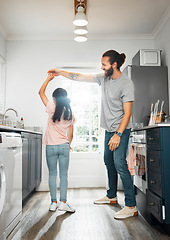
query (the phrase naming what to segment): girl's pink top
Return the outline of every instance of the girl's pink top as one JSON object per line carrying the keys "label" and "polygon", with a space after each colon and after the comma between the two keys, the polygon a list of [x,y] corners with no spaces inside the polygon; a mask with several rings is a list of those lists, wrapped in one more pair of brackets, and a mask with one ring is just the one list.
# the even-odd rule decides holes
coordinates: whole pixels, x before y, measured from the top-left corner
{"label": "girl's pink top", "polygon": [[73,119],[69,121],[63,119],[63,113],[59,122],[57,119],[54,124],[52,118],[55,111],[55,106],[52,102],[48,101],[46,108],[46,112],[48,113],[48,120],[46,129],[45,134],[43,140],[43,144],[48,145],[59,145],[65,143],[70,143],[66,134],[68,130],[69,127],[75,123],[75,118],[73,114],[72,118]]}

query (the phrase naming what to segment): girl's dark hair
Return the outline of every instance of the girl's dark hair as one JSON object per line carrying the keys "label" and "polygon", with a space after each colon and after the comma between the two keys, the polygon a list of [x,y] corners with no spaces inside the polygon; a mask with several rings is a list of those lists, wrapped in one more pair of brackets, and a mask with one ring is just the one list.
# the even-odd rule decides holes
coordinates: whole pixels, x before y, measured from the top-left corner
{"label": "girl's dark hair", "polygon": [[52,118],[54,123],[56,120],[60,121],[62,113],[64,112],[63,118],[65,119],[63,120],[72,120],[72,111],[70,105],[70,99],[67,98],[67,91],[65,89],[61,88],[56,88],[58,89],[55,89],[52,95],[53,98],[55,98],[56,106],[55,111],[53,116]]}
{"label": "girl's dark hair", "polygon": [[117,64],[117,69],[120,70],[120,68],[123,64],[125,62],[126,56],[124,53],[119,54],[117,51],[113,50],[108,50],[110,51],[106,51],[102,56],[103,57],[107,57],[111,58],[109,59],[111,66],[115,61]]}

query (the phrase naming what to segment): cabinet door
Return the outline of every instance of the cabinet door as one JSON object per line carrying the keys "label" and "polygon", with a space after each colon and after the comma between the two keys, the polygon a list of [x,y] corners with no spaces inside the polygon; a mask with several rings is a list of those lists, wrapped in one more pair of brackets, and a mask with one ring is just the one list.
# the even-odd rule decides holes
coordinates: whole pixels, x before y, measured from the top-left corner
{"label": "cabinet door", "polygon": [[148,188],[155,193],[161,197],[163,197],[162,186],[162,181],[161,174],[158,173],[150,170],[148,172]]}
{"label": "cabinet door", "polygon": [[30,160],[29,162],[30,156],[29,149],[30,139],[30,135],[29,133],[25,133],[21,132],[23,146],[22,147],[22,199],[23,199],[28,195],[29,191],[29,178],[28,174],[29,170],[29,164]]}
{"label": "cabinet door", "polygon": [[163,219],[162,204],[163,206],[162,198],[159,197],[153,193],[151,191],[147,190],[146,198],[147,202],[147,207],[150,212],[156,217],[156,220],[157,218],[159,222],[163,223]]}
{"label": "cabinet door", "polygon": [[32,191],[36,186],[36,170],[35,172],[36,164],[36,134],[31,134],[30,150],[30,162],[29,175],[30,191]]}
{"label": "cabinet door", "polygon": [[150,149],[161,150],[161,146],[160,133],[160,128],[154,128],[152,129],[148,129],[147,132],[147,147]]}
{"label": "cabinet door", "polygon": [[40,184],[41,180],[42,163],[42,135],[38,135],[37,133],[36,138],[36,187]]}
{"label": "cabinet door", "polygon": [[161,174],[161,169],[162,171],[161,164],[161,151],[152,150],[148,149],[147,154],[147,166],[149,170],[154,171]]}

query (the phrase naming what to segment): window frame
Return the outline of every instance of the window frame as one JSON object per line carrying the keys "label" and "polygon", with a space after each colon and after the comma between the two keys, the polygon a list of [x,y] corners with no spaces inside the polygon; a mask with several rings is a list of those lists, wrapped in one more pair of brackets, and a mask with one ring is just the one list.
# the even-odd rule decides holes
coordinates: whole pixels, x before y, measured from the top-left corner
{"label": "window frame", "polygon": [[[101,150],[103,142],[101,139],[102,136],[103,138],[103,132],[100,127],[100,104],[101,102],[99,97],[98,108],[98,141],[93,143],[92,140],[93,135],[89,135],[90,138],[91,136],[91,142],[89,142],[91,146],[90,151],[84,152],[83,151],[77,152],[75,151],[70,154],[74,157],[79,155],[83,155],[85,159],[88,155],[89,156],[92,154],[94,158],[95,158],[101,154]],[[84,64],[83,63],[83,67],[80,66],[80,64],[79,62],[79,66],[70,66],[70,64],[66,65],[71,67],[60,67],[60,69],[62,69],[66,71],[72,72],[76,72],[83,73],[88,75],[89,74],[94,74],[94,75],[99,73],[102,71],[98,68],[100,67],[93,67],[94,65],[88,66]],[[64,88],[63,79],[64,78],[60,76],[59,78],[60,86]],[[92,146],[97,144],[98,146],[98,151],[92,151]],[[84,83],[87,84],[96,84],[94,83]],[[70,80],[65,80],[65,82],[68,81],[72,81]],[[100,93],[100,88],[99,91]],[[57,68],[59,68],[58,66]],[[80,82],[79,84],[81,84]]]}

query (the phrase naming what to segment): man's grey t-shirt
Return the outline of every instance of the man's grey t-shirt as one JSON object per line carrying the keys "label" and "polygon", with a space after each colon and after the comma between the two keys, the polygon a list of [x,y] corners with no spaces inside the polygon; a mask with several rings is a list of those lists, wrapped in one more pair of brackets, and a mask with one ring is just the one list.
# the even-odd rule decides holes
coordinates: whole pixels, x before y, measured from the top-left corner
{"label": "man's grey t-shirt", "polygon": [[[134,85],[132,81],[125,74],[121,73],[120,77],[114,80],[109,77],[106,78],[104,74],[97,74],[94,78],[95,81],[101,86],[102,92],[101,109],[100,126],[109,132],[113,132],[117,130],[119,126],[124,115],[123,103],[127,102],[134,101]],[[126,128],[131,128],[131,124],[130,121]]]}

